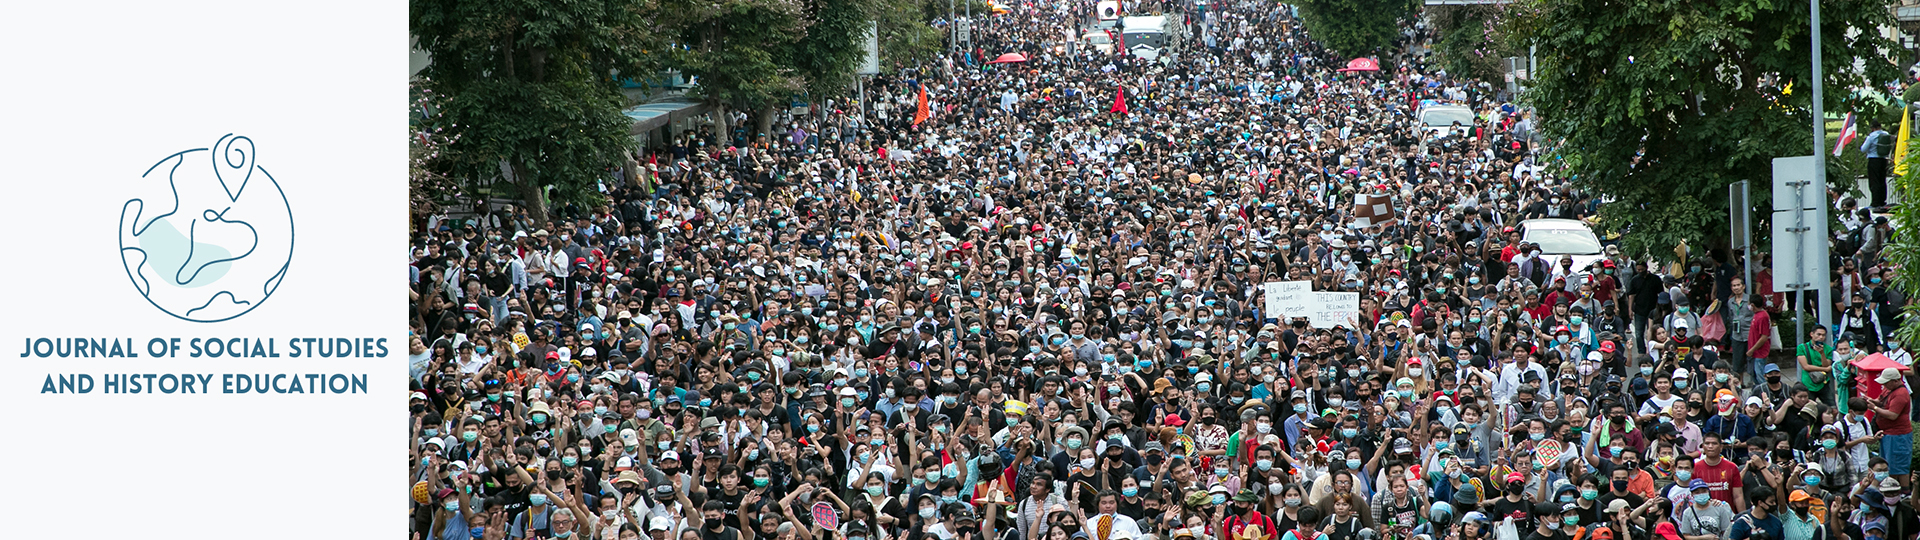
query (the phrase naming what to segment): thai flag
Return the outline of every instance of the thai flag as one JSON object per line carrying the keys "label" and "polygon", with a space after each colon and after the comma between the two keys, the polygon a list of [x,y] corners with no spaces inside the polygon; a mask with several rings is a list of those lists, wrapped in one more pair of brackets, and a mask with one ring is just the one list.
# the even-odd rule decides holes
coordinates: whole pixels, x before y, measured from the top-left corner
{"label": "thai flag", "polygon": [[1840,157],[1845,147],[1852,142],[1857,135],[1857,129],[1855,115],[1852,113],[1847,113],[1843,126],[1836,140],[1836,144],[1833,150],[1833,157]]}

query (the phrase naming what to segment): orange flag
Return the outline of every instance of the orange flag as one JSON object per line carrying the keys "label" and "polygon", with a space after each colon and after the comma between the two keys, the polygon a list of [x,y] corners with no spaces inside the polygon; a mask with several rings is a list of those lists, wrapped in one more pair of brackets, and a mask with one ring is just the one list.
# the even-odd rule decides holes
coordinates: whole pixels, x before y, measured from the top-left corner
{"label": "orange flag", "polygon": [[1116,112],[1124,115],[1128,112],[1124,92],[1124,87],[1119,87],[1117,90],[1115,103],[1109,112]]}
{"label": "orange flag", "polygon": [[928,97],[923,82],[919,87],[917,98],[917,108],[912,122],[915,126],[927,120],[929,116],[929,112]]}

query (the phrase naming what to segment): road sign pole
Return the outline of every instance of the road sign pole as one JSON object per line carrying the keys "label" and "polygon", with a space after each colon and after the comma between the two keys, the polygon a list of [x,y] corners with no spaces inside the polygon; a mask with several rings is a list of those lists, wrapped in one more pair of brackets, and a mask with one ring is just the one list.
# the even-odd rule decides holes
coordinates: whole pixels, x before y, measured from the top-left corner
{"label": "road sign pole", "polygon": [[1752,215],[1752,208],[1750,194],[1750,182],[1743,180],[1740,184],[1740,197],[1743,205],[1742,209],[1746,216],[1742,222],[1744,227],[1743,264],[1743,284],[1749,292],[1756,291],[1752,278],[1753,270],[1752,265],[1753,257],[1752,248],[1753,244]]}
{"label": "road sign pole", "polygon": [[[1810,5],[1812,94],[1814,178],[1817,185],[1827,186],[1825,166],[1824,137],[1825,126],[1823,96],[1822,41],[1820,23],[1820,0],[1809,0]],[[1831,346],[1835,337],[1831,330],[1832,312],[1831,289],[1828,276],[1824,274],[1815,276],[1803,276],[1802,281],[1817,287],[1818,309],[1819,322],[1823,328],[1829,328],[1827,345]],[[1819,219],[1825,220],[1826,206],[1821,205]],[[1825,245],[1825,237],[1814,239],[1818,244]],[[1822,258],[1827,254],[1821,253]]]}

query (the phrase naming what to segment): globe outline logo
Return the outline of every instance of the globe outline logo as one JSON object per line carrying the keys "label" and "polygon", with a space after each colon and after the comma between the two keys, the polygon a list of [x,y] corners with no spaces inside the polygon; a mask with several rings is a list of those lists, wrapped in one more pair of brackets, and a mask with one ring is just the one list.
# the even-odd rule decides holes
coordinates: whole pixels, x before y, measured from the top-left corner
{"label": "globe outline logo", "polygon": [[212,147],[183,150],[161,159],[141,174],[140,195],[123,202],[117,232],[122,265],[137,293],[162,312],[187,322],[214,323],[235,319],[257,308],[275,293],[290,270],[295,237],[291,206],[283,189],[265,167],[258,165],[252,139],[231,134],[221,136]]}

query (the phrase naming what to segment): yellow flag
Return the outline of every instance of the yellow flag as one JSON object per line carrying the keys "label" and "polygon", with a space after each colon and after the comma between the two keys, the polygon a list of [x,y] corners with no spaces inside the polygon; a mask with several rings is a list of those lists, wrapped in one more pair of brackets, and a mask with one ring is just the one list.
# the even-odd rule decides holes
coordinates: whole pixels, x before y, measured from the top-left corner
{"label": "yellow flag", "polygon": [[1895,164],[1894,173],[1899,176],[1904,176],[1908,171],[1906,159],[1911,130],[1910,125],[1911,113],[1909,104],[1903,111],[1894,153],[1892,159]]}

